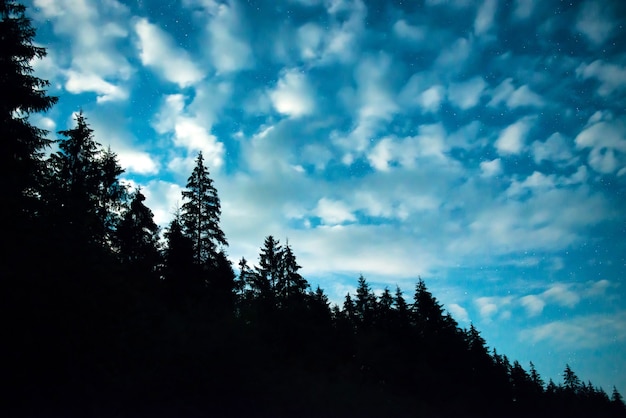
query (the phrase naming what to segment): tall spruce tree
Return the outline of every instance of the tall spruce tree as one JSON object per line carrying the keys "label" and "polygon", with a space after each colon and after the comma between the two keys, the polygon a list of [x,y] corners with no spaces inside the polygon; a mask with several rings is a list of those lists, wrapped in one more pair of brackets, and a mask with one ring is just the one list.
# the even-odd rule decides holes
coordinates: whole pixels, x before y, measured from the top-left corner
{"label": "tall spruce tree", "polygon": [[58,99],[47,95],[46,89],[49,85],[48,81],[33,76],[32,60],[46,56],[46,49],[33,45],[35,31],[25,13],[25,7],[12,0],[0,0],[0,92],[0,136],[0,180],[3,192],[3,207],[13,219],[26,215],[30,216],[37,211],[35,202],[40,190],[42,169],[42,150],[52,142],[45,138],[46,131],[31,125],[28,118],[31,113],[46,111],[54,105]]}
{"label": "tall spruce tree", "polygon": [[201,151],[195,160],[196,164],[187,182],[186,189],[182,193],[184,202],[181,208],[181,223],[184,233],[191,238],[193,243],[195,263],[205,267],[217,267],[218,257],[220,247],[229,245],[220,226],[221,206],[217,191],[209,174],[208,168],[204,164],[204,159]]}
{"label": "tall spruce tree", "polygon": [[115,231],[121,219],[121,212],[126,203],[129,196],[127,186],[120,181],[120,177],[124,171],[120,165],[116,154],[109,147],[105,150],[100,152],[98,159],[99,175],[98,188],[96,196],[96,213],[102,227],[103,245],[112,244],[115,235]]}
{"label": "tall spruce tree", "polygon": [[581,382],[577,375],[571,368],[568,363],[565,368],[563,373],[563,377],[564,387],[566,391],[573,393],[577,393],[581,388]]}
{"label": "tall spruce tree", "polygon": [[443,308],[437,300],[427,288],[423,280],[419,278],[416,288],[413,305],[412,306],[413,320],[419,334],[427,338],[431,337],[436,330],[443,328],[444,324]]}
{"label": "tall spruce tree", "polygon": [[293,302],[302,302],[307,289],[309,285],[305,279],[298,272],[301,267],[297,262],[295,255],[289,244],[286,244],[281,254],[281,258],[280,262],[282,266],[281,270],[276,282],[276,292],[282,303],[287,305]]}
{"label": "tall spruce tree", "polygon": [[159,252],[158,248],[159,234],[159,228],[154,221],[153,214],[151,210],[144,204],[145,197],[138,188],[133,194],[128,210],[124,213],[123,217],[116,232],[119,255],[123,263],[130,265],[133,270],[139,270],[138,273],[146,273],[154,271],[159,262]]}
{"label": "tall spruce tree", "polygon": [[262,285],[264,286],[268,285],[272,292],[276,293],[277,282],[282,275],[283,264],[282,261],[282,254],[283,250],[280,242],[270,235],[265,238],[263,246],[259,255],[259,267],[255,268],[258,276],[260,281],[267,284]]}
{"label": "tall spruce tree", "polygon": [[89,126],[84,115],[80,112],[76,116],[76,127],[58,132],[66,138],[59,141],[59,151],[51,156],[49,161],[52,168],[52,177],[45,195],[53,211],[52,222],[60,222],[60,227],[64,234],[80,243],[92,243],[111,248],[113,246],[115,230],[119,221],[119,212],[126,199],[126,187],[120,183],[119,176],[123,173],[116,156],[111,150],[104,151],[101,146],[94,138],[93,131]]}
{"label": "tall spruce tree", "polygon": [[624,404],[624,400],[622,395],[620,393],[614,385],[610,400],[616,411],[616,412],[623,413],[626,411],[626,405]]}
{"label": "tall spruce tree", "polygon": [[376,298],[365,278],[361,275],[358,280],[357,291],[356,289],[355,311],[360,325],[367,327],[371,326],[374,321],[375,313],[377,309],[377,303]]}

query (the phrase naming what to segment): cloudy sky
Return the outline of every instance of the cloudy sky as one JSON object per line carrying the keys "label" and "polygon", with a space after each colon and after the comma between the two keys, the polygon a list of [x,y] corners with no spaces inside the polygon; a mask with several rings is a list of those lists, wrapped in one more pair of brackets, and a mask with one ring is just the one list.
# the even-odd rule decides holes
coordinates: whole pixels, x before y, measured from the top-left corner
{"label": "cloudy sky", "polygon": [[264,237],[270,234],[291,244],[310,283],[322,286],[333,301],[341,301],[362,273],[377,291],[398,284],[410,296],[419,275],[463,327],[475,323],[490,346],[527,366],[532,359],[543,376],[558,381],[565,364],[610,392],[613,384],[626,393],[626,88],[625,4],[620,1],[459,0],[387,1],[335,0],[179,0],[27,0],[28,12],[38,30],[36,42],[48,49],[48,57],[33,64],[37,75],[51,81],[51,91],[61,102],[45,115],[34,115],[31,121],[54,132],[72,126],[72,114],[82,107],[100,143],[113,147],[126,171],[125,180],[142,186],[159,225],[168,225],[198,151],[203,151],[222,200],[222,225],[230,243],[229,254],[234,261],[243,256],[255,263]]}

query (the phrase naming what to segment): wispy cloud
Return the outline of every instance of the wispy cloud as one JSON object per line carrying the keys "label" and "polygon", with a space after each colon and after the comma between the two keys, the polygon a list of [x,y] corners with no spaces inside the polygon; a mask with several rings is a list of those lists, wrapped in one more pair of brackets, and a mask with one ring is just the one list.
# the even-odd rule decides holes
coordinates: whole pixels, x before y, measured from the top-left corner
{"label": "wispy cloud", "polygon": [[187,87],[201,80],[205,76],[202,72],[196,65],[187,52],[175,46],[171,38],[161,29],[157,25],[150,23],[146,18],[140,18],[135,23],[134,28],[138,37],[138,44],[139,54],[143,65],[153,68],[168,81],[178,84],[181,87]]}
{"label": "wispy cloud", "polygon": [[545,341],[556,350],[589,349],[596,349],[610,344],[623,343],[626,339],[626,312],[620,312],[616,314],[597,314],[585,316],[577,316],[570,319],[554,321],[521,331],[519,335],[519,340],[534,343]]}

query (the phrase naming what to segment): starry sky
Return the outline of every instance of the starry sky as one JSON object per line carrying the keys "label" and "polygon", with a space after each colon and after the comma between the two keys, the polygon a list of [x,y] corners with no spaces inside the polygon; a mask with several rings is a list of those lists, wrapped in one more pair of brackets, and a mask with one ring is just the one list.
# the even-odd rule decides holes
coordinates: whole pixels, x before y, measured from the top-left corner
{"label": "starry sky", "polygon": [[31,122],[54,133],[72,126],[72,115],[82,108],[99,142],[117,152],[128,183],[141,187],[159,225],[168,225],[199,150],[203,152],[222,202],[222,226],[230,244],[228,255],[235,262],[243,256],[255,264],[264,237],[270,234],[291,245],[310,284],[321,286],[333,301],[340,303],[362,273],[376,292],[399,285],[410,298],[419,275],[463,328],[473,322],[492,347],[527,366],[532,359],[543,378],[558,381],[567,362],[581,378],[611,391],[613,384],[626,393],[626,33],[626,3],[619,1],[462,0],[382,1],[342,0],[176,0],[25,0],[37,34],[36,43],[47,48],[49,56],[33,63],[36,75],[51,81],[50,93],[61,99],[49,113],[31,116]]}

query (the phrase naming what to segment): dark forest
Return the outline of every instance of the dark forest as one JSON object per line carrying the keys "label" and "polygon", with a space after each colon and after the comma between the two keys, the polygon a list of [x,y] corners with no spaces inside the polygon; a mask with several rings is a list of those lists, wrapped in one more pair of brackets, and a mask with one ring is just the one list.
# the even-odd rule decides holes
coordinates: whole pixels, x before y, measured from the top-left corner
{"label": "dark forest", "polygon": [[362,275],[355,294],[347,294],[342,306],[332,305],[321,288],[312,288],[302,275],[293,247],[269,235],[261,245],[256,264],[243,259],[234,267],[227,257],[228,239],[220,228],[220,199],[202,155],[198,155],[181,198],[182,205],[163,232],[155,223],[140,189],[131,190],[119,179],[123,172],[114,151],[100,146],[86,116],[78,112],[73,129],[58,132],[57,150],[51,154],[46,132],[30,124],[28,114],[48,111],[58,100],[46,94],[47,82],[34,76],[30,61],[47,53],[33,44],[35,33],[23,6],[11,0],[0,0],[0,102],[2,209],[6,225],[3,229],[0,268],[3,314],[2,398],[0,415],[7,417],[292,417],[384,417],[517,417],[588,416],[626,417],[623,398],[615,388],[608,392],[580,378],[565,364],[562,382],[544,381],[532,363],[525,366],[490,347],[473,325],[463,330],[420,279],[407,295],[399,288],[387,289],[378,297]]}

